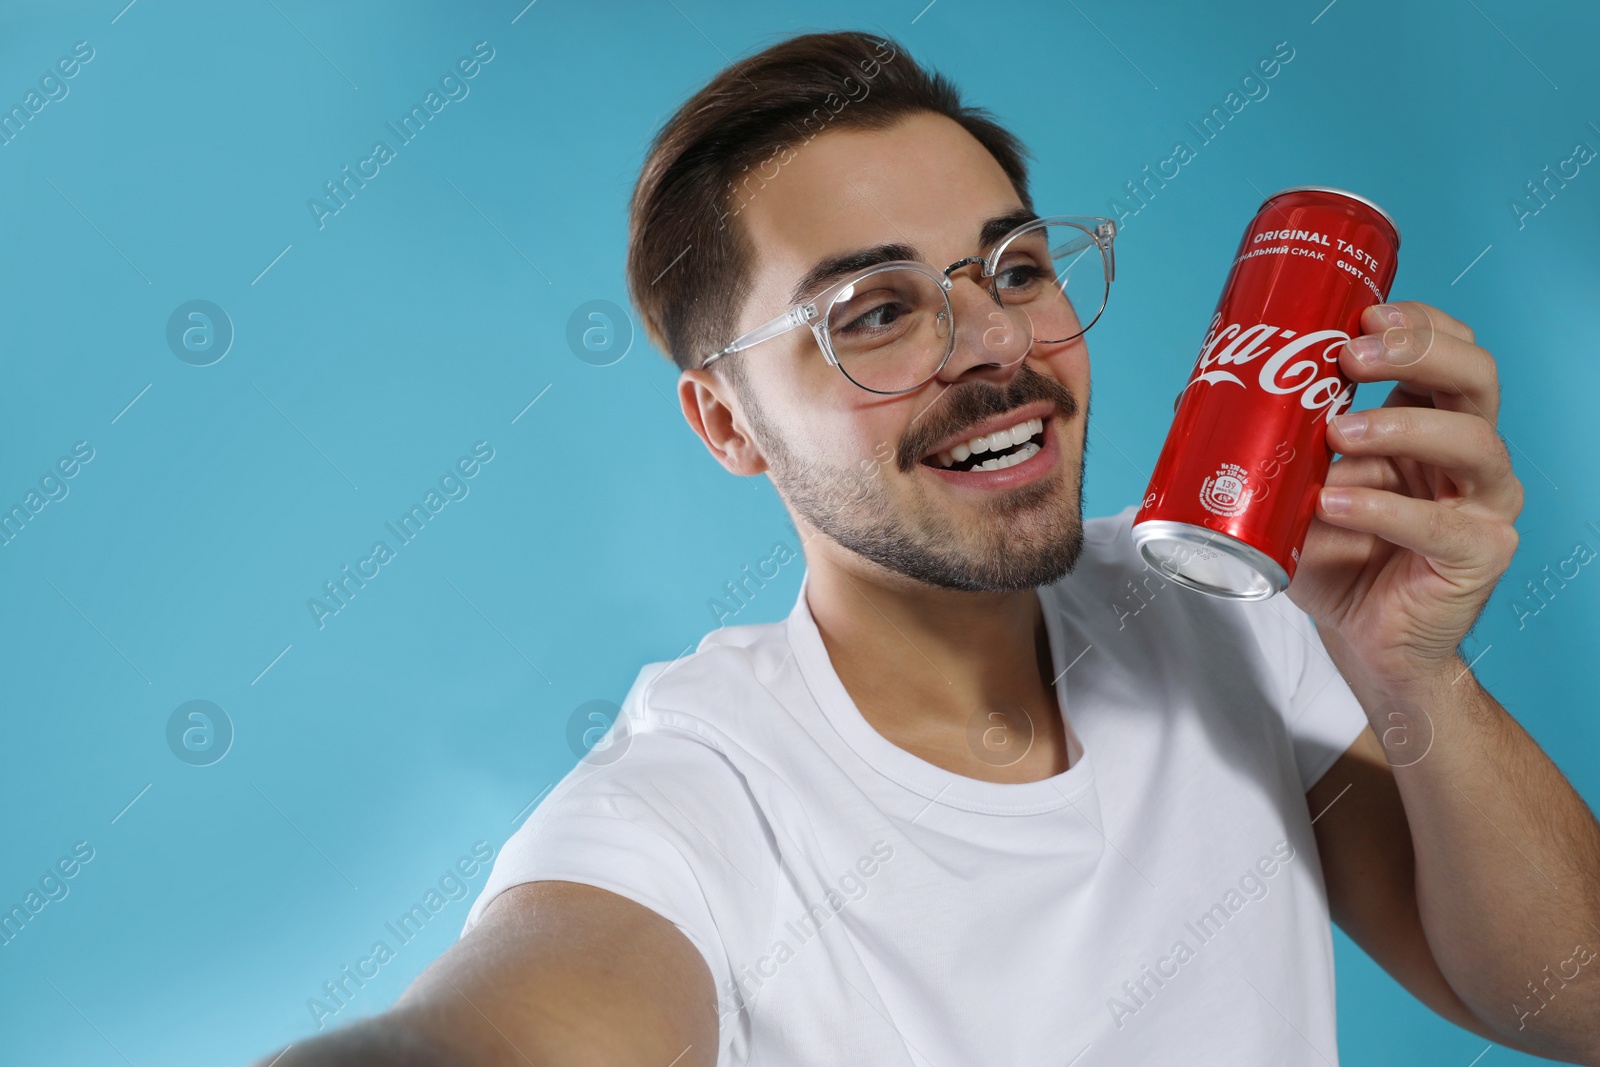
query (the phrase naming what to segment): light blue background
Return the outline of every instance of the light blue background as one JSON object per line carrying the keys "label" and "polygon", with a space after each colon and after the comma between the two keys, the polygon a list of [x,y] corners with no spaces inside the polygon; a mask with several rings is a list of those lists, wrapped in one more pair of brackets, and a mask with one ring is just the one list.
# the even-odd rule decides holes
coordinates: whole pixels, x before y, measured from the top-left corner
{"label": "light blue background", "polygon": [[[613,366],[583,363],[565,341],[573,309],[595,298],[624,304],[625,204],[645,147],[661,119],[726,62],[797,30],[864,28],[892,35],[1016,130],[1035,152],[1035,202],[1056,212],[1097,213],[1284,40],[1295,59],[1123,229],[1110,311],[1089,337],[1097,374],[1087,510],[1106,514],[1138,499],[1241,230],[1265,191],[1310,182],[1355,188],[1389,208],[1406,235],[1395,296],[1431,301],[1471,323],[1502,366],[1504,430],[1528,493],[1519,556],[1471,642],[1480,673],[1593,804],[1600,796],[1595,709],[1600,576],[1588,567],[1520,630],[1510,602],[1525,581],[1600,537],[1595,411],[1600,168],[1590,165],[1520,230],[1508,202],[1582,140],[1600,149],[1593,4],[1495,0],[1190,3],[824,3],[757,5],[685,0],[616,5],[544,0],[438,4],[96,0],[0,8],[0,104],[9,109],[79,39],[96,55],[0,154],[0,504],[9,509],[80,439],[96,456],[0,555],[3,642],[0,904],[11,905],[80,839],[96,856],[0,955],[0,1060],[32,1064],[239,1064],[312,1029],[306,1002],[480,839],[498,848],[532,800],[574,763],[568,719],[587,700],[620,700],[642,662],[673,657],[712,625],[707,599],[793,534],[770,486],[731,479],[709,459],[675,410],[672,368],[639,337]],[[1339,935],[1340,1036],[1347,1063],[1465,1066],[1486,1044],[1432,1017]],[[428,528],[319,631],[305,604],[481,439],[496,455]],[[483,39],[496,57],[321,231],[305,204]],[[382,1010],[455,936],[469,904],[454,901],[335,1020]],[[192,298],[219,303],[237,330],[227,358],[205,368],[179,361],[164,340],[168,315]],[[165,742],[168,715],[193,698],[220,704],[237,732],[226,758],[206,768],[180,763]],[[738,620],[773,620],[788,612],[801,574],[790,566]],[[1482,1067],[1520,1061],[1496,1047]]]}

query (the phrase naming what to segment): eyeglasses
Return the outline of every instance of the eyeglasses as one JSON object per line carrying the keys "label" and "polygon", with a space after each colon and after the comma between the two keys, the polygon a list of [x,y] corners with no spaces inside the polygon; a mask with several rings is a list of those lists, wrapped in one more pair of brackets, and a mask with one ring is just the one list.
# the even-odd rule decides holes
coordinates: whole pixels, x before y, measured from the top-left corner
{"label": "eyeglasses", "polygon": [[941,270],[921,261],[895,260],[872,266],[830,286],[808,302],[797,304],[704,359],[702,367],[808,324],[826,360],[860,388],[876,394],[894,395],[913,391],[940,373],[955,349],[954,314],[948,293],[953,289],[952,272],[979,263],[986,290],[1000,309],[999,341],[990,345],[993,326],[984,334],[985,349],[1010,351],[1002,359],[1019,362],[1035,342],[1051,344],[1069,341],[1085,333],[1102,315],[1114,275],[1115,222],[1107,217],[1041,216],[1009,232],[987,256],[969,256]]}

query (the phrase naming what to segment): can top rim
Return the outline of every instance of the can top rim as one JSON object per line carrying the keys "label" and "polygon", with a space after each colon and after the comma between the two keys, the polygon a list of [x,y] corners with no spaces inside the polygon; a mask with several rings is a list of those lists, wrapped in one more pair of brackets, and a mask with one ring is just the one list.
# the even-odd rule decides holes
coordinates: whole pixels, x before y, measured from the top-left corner
{"label": "can top rim", "polygon": [[1299,192],[1320,192],[1336,194],[1362,203],[1378,213],[1388,224],[1395,234],[1397,250],[1401,242],[1401,235],[1398,225],[1390,214],[1373,200],[1345,189],[1330,186],[1312,185],[1303,185],[1283,189],[1273,194],[1263,201],[1258,211],[1272,201],[1286,195]]}

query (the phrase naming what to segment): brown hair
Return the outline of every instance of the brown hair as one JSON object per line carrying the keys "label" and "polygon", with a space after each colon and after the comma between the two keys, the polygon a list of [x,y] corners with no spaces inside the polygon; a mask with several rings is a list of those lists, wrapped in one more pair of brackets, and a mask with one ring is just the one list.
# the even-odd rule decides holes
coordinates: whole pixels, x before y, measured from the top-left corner
{"label": "brown hair", "polygon": [[[796,151],[826,129],[885,129],[916,112],[933,112],[956,121],[994,156],[1030,212],[1025,146],[982,109],[963,105],[958,90],[946,76],[924,70],[890,39],[852,31],[794,36],[723,70],[675,112],[653,139],[631,199],[627,277],[630,294],[649,339],[682,369],[699,367],[706,355],[730,342],[747,290],[752,251],[741,226],[728,224],[771,179]],[[720,360],[716,366],[736,368],[740,360]]]}

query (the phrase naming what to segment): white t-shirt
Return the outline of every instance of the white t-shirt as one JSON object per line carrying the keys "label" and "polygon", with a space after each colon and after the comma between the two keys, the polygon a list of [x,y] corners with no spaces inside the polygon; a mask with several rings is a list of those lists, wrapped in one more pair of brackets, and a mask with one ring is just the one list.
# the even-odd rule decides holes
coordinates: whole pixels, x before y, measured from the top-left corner
{"label": "white t-shirt", "polygon": [[970,1067],[975,1065],[1336,1064],[1333,956],[1327,902],[1305,794],[1367,723],[1307,618],[1286,599],[1232,604],[1167,584],[1141,562],[1129,539],[1132,510],[1086,523],[1085,549],[1072,575],[1039,590],[1061,705],[1079,742],[1069,770],[1023,785],[986,782],[943,770],[890,743],[865,721],[835,674],[802,592],[786,622],[715,630],[688,657],[643,669],[608,736],[565,777],[504,846],[462,932],[471,929],[495,895],[516,884],[550,879],[592,884],[639,902],[676,924],[703,954],[719,993],[720,1065]]}

